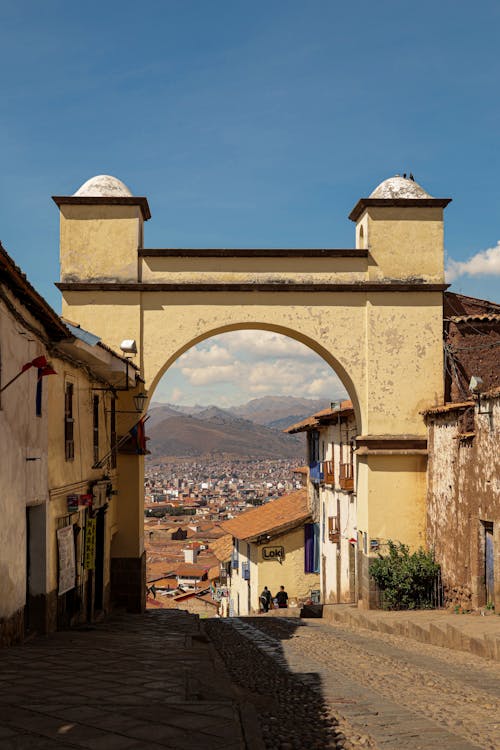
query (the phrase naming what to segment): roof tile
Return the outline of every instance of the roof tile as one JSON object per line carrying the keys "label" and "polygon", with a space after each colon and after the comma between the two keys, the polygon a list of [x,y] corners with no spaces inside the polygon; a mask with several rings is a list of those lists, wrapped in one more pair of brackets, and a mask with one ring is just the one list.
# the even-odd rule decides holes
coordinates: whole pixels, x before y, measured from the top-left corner
{"label": "roof tile", "polygon": [[308,506],[306,489],[302,489],[293,493],[280,497],[261,506],[242,513],[235,518],[223,523],[223,528],[233,536],[242,540],[249,540],[264,534],[277,533],[296,527],[310,518],[310,512]]}

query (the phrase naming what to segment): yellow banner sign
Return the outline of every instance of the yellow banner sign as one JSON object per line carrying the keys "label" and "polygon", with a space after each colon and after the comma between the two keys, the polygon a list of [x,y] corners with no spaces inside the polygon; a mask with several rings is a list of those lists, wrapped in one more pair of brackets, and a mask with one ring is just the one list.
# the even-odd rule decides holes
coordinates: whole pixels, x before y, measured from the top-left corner
{"label": "yellow banner sign", "polygon": [[96,518],[88,518],[86,524],[85,539],[84,562],[84,568],[88,570],[95,570],[96,536]]}

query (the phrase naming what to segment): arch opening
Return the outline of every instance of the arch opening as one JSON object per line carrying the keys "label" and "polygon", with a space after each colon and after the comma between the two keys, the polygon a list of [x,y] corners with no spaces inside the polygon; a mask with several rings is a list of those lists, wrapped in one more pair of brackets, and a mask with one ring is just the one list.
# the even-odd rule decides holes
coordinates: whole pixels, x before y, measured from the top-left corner
{"label": "arch opening", "polygon": [[[356,420],[361,431],[362,425],[362,413],[357,392],[348,371],[334,354],[327,350],[315,340],[298,331],[284,326],[258,322],[247,322],[221,326],[208,330],[202,334],[192,338],[170,355],[164,363],[152,377],[148,387],[149,400],[150,404],[162,381],[166,377],[173,366],[184,356],[200,345],[227,334],[260,331],[276,335],[280,341],[286,340],[302,347],[304,351],[315,355],[329,370],[332,377],[332,384],[337,381],[330,396],[316,384],[308,391],[315,398],[314,389],[318,390],[318,395],[324,395],[325,406],[331,402],[340,400],[346,397],[352,402]],[[283,359],[283,351],[275,351],[274,360]],[[260,391],[256,390],[257,396]]]}
{"label": "arch opening", "polygon": [[[313,594],[325,588],[318,565],[303,557],[312,542],[319,556],[320,528],[326,529],[326,503],[320,494],[319,481],[337,463],[339,477],[346,466],[352,479],[354,463],[352,442],[357,432],[348,397],[359,415],[361,409],[351,380],[339,361],[319,344],[296,331],[277,325],[247,323],[218,326],[186,342],[167,358],[149,384],[151,422],[149,431],[151,455],[145,466],[144,544],[146,553],[147,607],[154,608],[177,603],[176,596],[193,596],[192,607],[214,606],[195,598],[198,587],[203,592],[216,564],[213,547],[198,544],[209,523],[224,524],[271,501],[280,500],[278,513],[289,507],[290,518],[305,507],[308,515],[284,534],[248,541],[232,540],[233,550],[238,549],[238,573],[221,566],[216,575],[221,615],[257,613],[259,606],[256,568],[250,574],[250,565],[261,565],[260,572],[274,592],[284,581],[294,602],[309,601]],[[343,442],[337,455],[332,433],[320,428],[304,433],[298,423],[321,411],[338,410],[337,428]],[[173,579],[157,579],[160,558],[164,569],[177,570],[175,581],[183,593],[175,593]],[[268,567],[274,555],[282,555],[287,565]],[[351,499],[347,504],[351,526],[356,500]],[[187,529],[195,530],[191,543],[183,535]],[[280,409],[287,409],[286,416],[278,415]],[[179,565],[180,549],[185,558]],[[282,434],[294,424],[290,434]],[[349,569],[354,576],[354,562]]]}

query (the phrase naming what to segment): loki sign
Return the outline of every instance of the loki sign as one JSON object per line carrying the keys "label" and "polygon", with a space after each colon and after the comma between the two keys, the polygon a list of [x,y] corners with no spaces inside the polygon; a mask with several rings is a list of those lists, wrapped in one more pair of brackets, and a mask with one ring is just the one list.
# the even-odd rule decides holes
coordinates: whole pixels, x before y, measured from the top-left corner
{"label": "loki sign", "polygon": [[262,555],[264,560],[278,559],[279,561],[283,560],[285,555],[285,551],[283,546],[276,546],[274,547],[263,547],[262,551]]}

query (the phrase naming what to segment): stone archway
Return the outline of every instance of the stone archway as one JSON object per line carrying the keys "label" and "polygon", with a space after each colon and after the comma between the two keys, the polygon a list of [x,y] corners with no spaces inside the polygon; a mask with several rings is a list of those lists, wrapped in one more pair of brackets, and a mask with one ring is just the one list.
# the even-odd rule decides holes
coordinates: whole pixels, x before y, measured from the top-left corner
{"label": "stone archway", "polygon": [[[396,539],[414,546],[424,543],[426,472],[426,433],[421,411],[443,400],[442,293],[445,288],[443,262],[443,210],[450,199],[434,199],[414,182],[398,177],[383,182],[369,198],[359,200],[349,217],[356,223],[356,247],[347,249],[209,249],[148,249],[143,247],[143,224],[150,216],[147,198],[135,197],[116,179],[102,176],[89,181],[74,196],[54,198],[61,212],[61,290],[63,294],[63,315],[103,337],[104,341],[117,349],[123,339],[136,339],[140,367],[147,388],[152,391],[163,373],[185,350],[216,333],[247,328],[271,330],[293,337],[318,353],[333,367],[352,396],[361,433],[358,438],[358,531],[360,535],[360,592],[364,603],[369,605],[368,559],[371,539]],[[141,461],[129,459],[120,469],[121,533],[112,555],[121,560],[142,559],[142,528]]]}

